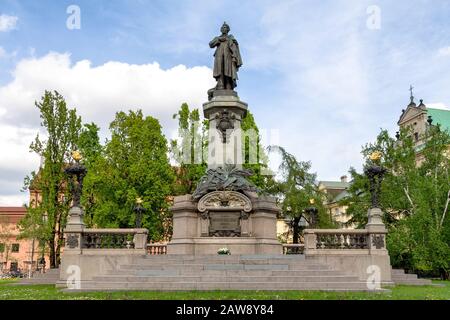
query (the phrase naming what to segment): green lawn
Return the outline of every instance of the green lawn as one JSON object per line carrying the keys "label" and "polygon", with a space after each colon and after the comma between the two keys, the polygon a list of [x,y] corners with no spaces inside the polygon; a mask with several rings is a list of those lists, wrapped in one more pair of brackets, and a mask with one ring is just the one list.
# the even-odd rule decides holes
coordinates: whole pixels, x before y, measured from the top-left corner
{"label": "green lawn", "polygon": [[363,292],[330,292],[308,291],[199,291],[177,292],[136,291],[108,292],[93,292],[71,293],[62,292],[51,285],[15,285],[13,280],[0,280],[0,300],[8,300],[12,299],[25,300],[94,300],[117,299],[124,300],[141,299],[145,300],[160,299],[168,300],[173,299],[202,300],[202,299],[211,300],[215,299],[219,300],[226,299],[253,299],[260,300],[269,299],[277,300],[281,299],[298,300],[318,299],[319,300],[386,300],[396,300],[401,299],[410,300],[439,299],[450,300],[450,281],[433,281],[433,283],[444,285],[442,286],[398,286],[392,287],[390,292],[377,293]]}

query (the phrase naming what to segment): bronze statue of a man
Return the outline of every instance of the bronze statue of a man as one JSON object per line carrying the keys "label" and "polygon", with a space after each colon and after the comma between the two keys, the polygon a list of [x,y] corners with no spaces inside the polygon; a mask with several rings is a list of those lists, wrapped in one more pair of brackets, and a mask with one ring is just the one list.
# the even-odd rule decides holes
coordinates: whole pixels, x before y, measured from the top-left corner
{"label": "bronze statue of a man", "polygon": [[214,62],[213,77],[217,80],[216,90],[233,90],[237,85],[236,81],[238,78],[237,73],[239,68],[242,64],[238,43],[236,39],[230,34],[229,36],[230,27],[224,22],[221,28],[221,35],[213,39],[208,45],[212,48],[216,48],[214,55],[215,59]]}

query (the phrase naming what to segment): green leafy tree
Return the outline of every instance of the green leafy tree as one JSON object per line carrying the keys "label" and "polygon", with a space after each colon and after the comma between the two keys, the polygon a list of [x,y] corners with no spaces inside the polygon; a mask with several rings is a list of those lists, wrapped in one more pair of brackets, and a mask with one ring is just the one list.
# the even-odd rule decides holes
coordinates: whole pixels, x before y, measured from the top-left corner
{"label": "green leafy tree", "polygon": [[198,108],[191,111],[186,103],[183,103],[178,113],[173,115],[173,119],[178,119],[179,129],[178,127],[179,140],[171,140],[170,151],[172,157],[177,165],[175,169],[177,178],[174,185],[174,195],[191,194],[195,191],[198,181],[205,173],[207,166],[207,140],[208,120],[201,122]]}
{"label": "green leafy tree", "polygon": [[104,175],[101,171],[107,170],[104,149],[100,142],[99,133],[100,128],[94,123],[84,125],[81,131],[78,142],[78,147],[83,157],[83,163],[87,169],[87,173],[83,181],[83,190],[81,200],[85,215],[84,218],[84,223],[89,227],[94,227],[94,216],[98,203],[97,195],[104,190],[102,189],[103,185],[102,180]]}
{"label": "green leafy tree", "polygon": [[[416,146],[413,140],[412,130],[408,128],[401,130],[398,140],[389,136],[387,130],[382,130],[374,143],[367,144],[362,151],[363,155],[367,156],[374,151],[379,151],[383,154],[382,165],[388,170],[381,188],[380,205],[384,213],[384,220],[389,231],[387,239],[388,248],[393,265],[432,275],[440,274],[444,278],[448,278],[450,258],[450,226],[449,213],[450,179],[449,175],[450,163],[449,157],[450,136],[448,132],[440,130],[439,126],[432,126],[427,129],[422,145]],[[349,190],[351,196],[342,203],[349,205],[348,214],[352,216],[349,222],[362,226],[367,222],[367,210],[370,204],[369,185],[366,177],[351,169],[353,183]]]}
{"label": "green leafy tree", "polygon": [[[252,113],[248,111],[241,124],[241,128],[243,132],[242,136],[244,149],[244,168],[252,170],[253,175],[248,178],[253,184],[263,191],[267,190],[273,182],[273,176],[270,172],[268,165],[269,162],[268,157],[261,142],[260,132]],[[251,157],[251,152],[256,153]],[[255,135],[252,140],[251,135]]]}
{"label": "green leafy tree", "polygon": [[31,188],[40,192],[41,198],[38,203],[31,203],[24,218],[20,223],[22,237],[34,238],[48,245],[50,257],[50,265],[53,269],[58,266],[60,261],[60,250],[63,238],[63,231],[66,223],[70,200],[70,195],[67,186],[67,177],[63,169],[69,161],[70,155],[69,151],[75,149],[81,127],[81,119],[77,115],[75,109],[69,109],[63,97],[57,92],[46,91],[39,103],[35,103],[40,112],[41,126],[46,130],[46,140],[42,140],[38,134],[34,141],[30,146],[30,150],[37,153],[44,159],[43,164],[38,173],[32,172],[30,176],[25,178],[25,189]]}
{"label": "green leafy tree", "polygon": [[292,223],[293,243],[298,243],[301,231],[299,224],[302,215],[307,221],[311,221],[311,217],[308,217],[305,213],[305,209],[311,206],[310,199],[314,199],[314,205],[318,210],[318,227],[323,228],[334,227],[327,214],[322,202],[324,195],[319,189],[316,183],[316,174],[310,173],[311,163],[297,160],[294,155],[287,152],[284,148],[277,146],[269,146],[269,152],[276,151],[280,153],[282,160],[279,168],[281,179],[273,182],[268,189],[270,193],[277,195],[281,200],[281,206],[283,215],[291,218]]}
{"label": "green leafy tree", "polygon": [[166,139],[161,131],[161,127],[158,120],[150,116],[144,117],[141,110],[135,112],[130,110],[128,114],[121,112],[116,113],[115,120],[110,124],[111,140],[106,142],[105,151],[105,160],[97,163],[96,172],[99,176],[95,183],[96,195],[96,204],[93,217],[93,223],[100,227],[134,227],[136,218],[133,210],[137,196],[143,199],[143,207],[147,210],[142,221],[142,226],[149,229],[149,235],[152,240],[160,240],[165,233],[164,223],[167,219],[168,197],[171,193],[174,176],[167,156],[168,150]]}

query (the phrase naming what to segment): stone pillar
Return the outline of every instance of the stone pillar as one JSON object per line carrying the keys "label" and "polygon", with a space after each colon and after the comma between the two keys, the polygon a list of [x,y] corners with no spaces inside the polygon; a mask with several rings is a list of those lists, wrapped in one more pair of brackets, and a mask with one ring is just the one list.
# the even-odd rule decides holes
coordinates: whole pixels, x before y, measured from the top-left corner
{"label": "stone pillar", "polygon": [[140,229],[135,229],[136,232],[133,238],[134,248],[135,249],[143,249],[145,253],[147,249],[147,242],[148,230],[144,228],[138,228]]}
{"label": "stone pillar", "polygon": [[167,254],[195,254],[194,240],[193,239],[201,236],[200,230],[198,230],[199,224],[199,217],[196,205],[192,200],[192,196],[188,194],[186,195],[178,196],[174,197],[174,203],[170,210],[171,210],[173,217],[173,233],[171,241],[167,244]]}
{"label": "stone pillar", "polygon": [[368,240],[368,244],[370,251],[377,250],[377,251],[382,250],[387,251],[386,246],[386,239],[385,235],[387,234],[387,230],[382,220],[382,212],[380,208],[372,208],[368,210],[368,222],[365,227],[369,234]]}
{"label": "stone pillar", "polygon": [[174,198],[174,204],[171,208],[173,215],[173,234],[172,239],[183,238],[189,238],[201,236],[197,229],[198,222],[198,215],[196,206],[192,199],[191,195],[187,194],[189,195],[178,196]]}
{"label": "stone pillar", "polygon": [[83,242],[82,234],[85,228],[85,223],[84,225],[83,218],[84,212],[80,207],[76,206],[71,208],[70,207],[68,221],[64,230],[65,243],[64,252],[78,254],[80,254],[83,246],[82,242]]}
{"label": "stone pillar", "polygon": [[303,232],[304,236],[304,246],[305,254],[312,250],[316,250],[317,242],[317,236],[314,231],[309,229],[305,229]]}
{"label": "stone pillar", "polygon": [[233,164],[239,167],[243,165],[243,151],[242,144],[241,123],[242,119],[246,114],[248,107],[246,103],[239,100],[237,96],[229,95],[215,96],[209,101],[203,104],[204,117],[209,120],[209,125],[208,164],[208,168],[214,169],[218,167],[222,167],[226,164]]}

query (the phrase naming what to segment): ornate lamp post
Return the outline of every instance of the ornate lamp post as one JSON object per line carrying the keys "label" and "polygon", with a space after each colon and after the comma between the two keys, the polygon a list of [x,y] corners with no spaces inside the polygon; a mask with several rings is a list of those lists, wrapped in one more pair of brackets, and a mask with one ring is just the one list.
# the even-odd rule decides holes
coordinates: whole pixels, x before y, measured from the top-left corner
{"label": "ornate lamp post", "polygon": [[312,229],[317,228],[318,222],[318,210],[314,205],[315,201],[314,199],[310,199],[309,202],[311,206],[305,209],[305,213],[308,214],[309,218],[309,224]]}
{"label": "ornate lamp post", "polygon": [[[72,152],[72,159],[76,161],[64,170],[71,178],[71,188],[73,200],[72,207],[80,207],[80,199],[82,191],[82,185],[85,174],[86,175],[87,171],[84,165],[80,164],[80,160],[83,160],[80,152],[76,150]],[[73,177],[75,177],[75,183]]]}
{"label": "ornate lamp post", "polygon": [[387,170],[380,165],[382,155],[380,151],[375,151],[369,156],[369,160],[364,170],[365,174],[369,179],[371,198],[371,207],[368,211],[368,222],[366,226],[366,229],[369,233],[368,241],[369,249],[373,250],[374,249],[378,250],[381,249],[385,250],[385,235],[387,231],[382,220],[382,212],[380,208],[379,199],[381,188],[381,184],[384,176]]}
{"label": "ornate lamp post", "polygon": [[384,176],[387,170],[381,166],[380,162],[382,155],[380,151],[374,151],[369,157],[370,160],[368,165],[365,167],[364,172],[369,179],[369,184],[371,196],[371,208],[379,208],[379,197],[381,190],[381,184]]}
{"label": "ornate lamp post", "polygon": [[143,201],[140,197],[136,198],[136,206],[134,207],[134,211],[136,215],[136,219],[135,226],[137,228],[141,228],[143,214],[146,210],[142,205]]}
{"label": "ornate lamp post", "polygon": [[[87,172],[85,166],[80,163],[82,156],[80,152],[77,150],[72,152],[72,158],[75,162],[70,164],[65,170],[66,174],[68,174],[70,178],[70,187],[72,194],[73,200],[72,205],[69,211],[69,216],[67,226],[64,232],[78,232],[83,230],[85,226],[83,222],[83,211],[80,205],[80,199],[82,191],[83,178],[84,178]],[[66,243],[71,247],[75,247],[79,244],[78,239],[76,242],[74,237],[70,236],[66,238]]]}

